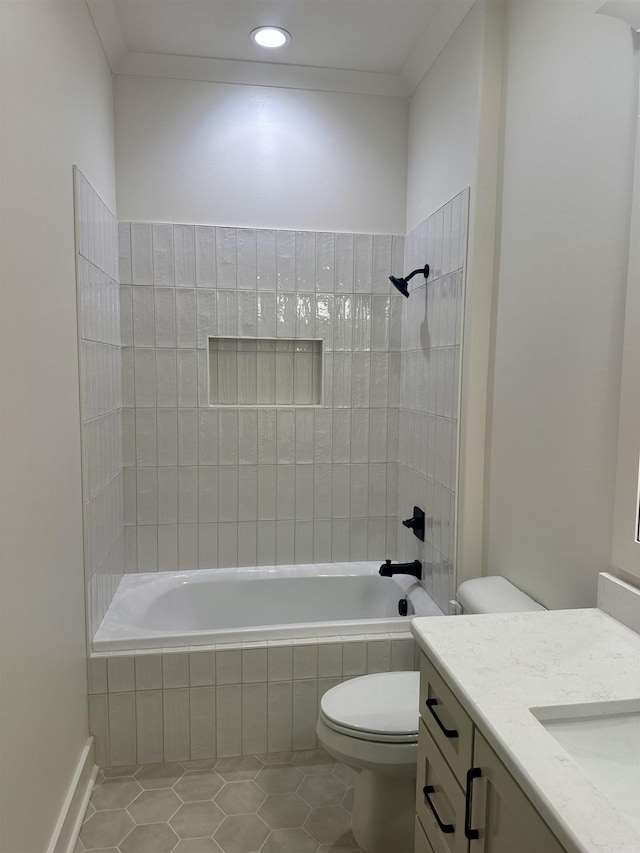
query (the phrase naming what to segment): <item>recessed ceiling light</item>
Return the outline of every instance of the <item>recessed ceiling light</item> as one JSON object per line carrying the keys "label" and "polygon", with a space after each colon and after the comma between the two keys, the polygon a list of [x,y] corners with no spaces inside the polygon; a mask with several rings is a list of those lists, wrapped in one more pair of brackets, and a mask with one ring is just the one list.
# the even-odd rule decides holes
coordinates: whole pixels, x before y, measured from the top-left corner
{"label": "recessed ceiling light", "polygon": [[255,29],[251,32],[250,36],[253,42],[261,47],[268,48],[278,48],[283,46],[291,41],[291,35],[285,30],[279,27],[263,26]]}

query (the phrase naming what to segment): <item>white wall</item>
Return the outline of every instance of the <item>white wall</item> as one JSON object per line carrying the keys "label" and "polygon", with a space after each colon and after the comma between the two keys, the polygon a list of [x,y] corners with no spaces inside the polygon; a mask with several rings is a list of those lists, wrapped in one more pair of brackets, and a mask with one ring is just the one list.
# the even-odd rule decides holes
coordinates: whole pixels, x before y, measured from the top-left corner
{"label": "white wall", "polygon": [[[409,231],[466,187],[470,188],[461,390],[459,448],[459,480],[457,484],[456,582],[481,574],[485,465],[484,461],[487,391],[489,375],[489,350],[496,228],[496,213],[499,190],[501,106],[503,49],[504,4],[495,0],[478,0],[450,40],[413,95],[410,110],[407,210],[407,225]],[[434,263],[433,258],[424,258],[422,262]]]}
{"label": "white wall", "polygon": [[495,352],[495,365],[488,486],[487,570],[507,577],[551,607],[594,605],[597,572],[610,566],[613,498],[625,284],[628,249],[637,68],[629,25],[593,13],[600,2],[528,2],[511,3],[508,25],[508,57],[501,253]]}
{"label": "white wall", "polygon": [[116,78],[116,157],[119,218],[124,220],[189,223],[325,231],[355,231],[377,233],[403,233],[406,177],[407,105],[404,99],[178,80],[122,76]]}
{"label": "white wall", "polygon": [[446,203],[464,188],[475,184],[481,70],[483,61],[483,27],[484,3],[478,2],[474,6],[413,94],[410,102],[407,189],[407,233]]}
{"label": "white wall", "polygon": [[88,732],[87,718],[76,309],[72,166],[76,162],[114,210],[112,79],[84,2],[2,2],[2,328],[1,476],[2,605],[0,651],[2,692],[0,849],[9,853],[41,853],[47,846]]}

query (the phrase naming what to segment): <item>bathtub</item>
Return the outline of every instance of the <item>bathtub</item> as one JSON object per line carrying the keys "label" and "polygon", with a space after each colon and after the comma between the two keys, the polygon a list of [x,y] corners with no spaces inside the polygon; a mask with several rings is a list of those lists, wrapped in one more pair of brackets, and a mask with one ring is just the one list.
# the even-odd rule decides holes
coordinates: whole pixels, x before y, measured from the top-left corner
{"label": "bathtub", "polygon": [[[93,641],[93,654],[138,650],[301,639],[408,632],[410,619],[415,615],[443,615],[415,578],[402,575],[384,579],[378,573],[380,562],[351,562],[344,563],[129,574],[123,577]],[[408,616],[398,614],[398,601],[405,596],[408,602]]]}

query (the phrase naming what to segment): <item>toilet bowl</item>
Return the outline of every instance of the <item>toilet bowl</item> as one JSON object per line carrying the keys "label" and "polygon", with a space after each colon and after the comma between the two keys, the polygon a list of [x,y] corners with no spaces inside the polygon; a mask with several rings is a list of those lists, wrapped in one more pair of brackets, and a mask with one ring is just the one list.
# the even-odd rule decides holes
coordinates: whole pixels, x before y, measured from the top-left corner
{"label": "toilet bowl", "polygon": [[[417,757],[419,706],[419,672],[385,672],[354,678],[332,688],[322,696],[316,734],[322,746],[339,761],[360,770],[354,793],[352,831],[358,846],[366,853],[413,853],[414,845],[415,784]],[[459,588],[458,600],[464,613],[512,612],[545,609],[502,577],[487,577],[464,582]]]}
{"label": "toilet bowl", "polygon": [[413,853],[413,820],[418,732],[419,672],[386,672],[355,678],[334,687],[322,697],[316,732],[322,745],[337,759],[361,770],[355,787],[352,820],[352,830],[358,844],[367,853]]}

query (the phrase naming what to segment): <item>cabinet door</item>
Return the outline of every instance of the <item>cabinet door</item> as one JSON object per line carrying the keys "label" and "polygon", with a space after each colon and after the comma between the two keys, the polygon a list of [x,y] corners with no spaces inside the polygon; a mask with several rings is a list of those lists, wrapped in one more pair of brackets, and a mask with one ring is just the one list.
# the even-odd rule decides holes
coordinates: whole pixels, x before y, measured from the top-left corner
{"label": "cabinet door", "polygon": [[420,712],[428,731],[456,776],[461,786],[465,784],[466,772],[471,765],[473,738],[473,722],[426,655],[421,655]]}
{"label": "cabinet door", "polygon": [[470,842],[469,853],[558,853],[566,853],[531,803],[511,776],[482,735],[476,728],[474,742],[474,767],[479,768],[481,776],[473,781],[473,790],[470,828],[478,830],[479,838]]}
{"label": "cabinet door", "polygon": [[414,849],[415,853],[433,853],[433,850],[427,838],[423,828],[418,818],[416,816],[415,823],[415,847]]}
{"label": "cabinet door", "polygon": [[465,799],[463,791],[421,719],[419,729],[416,801],[416,813],[434,853],[467,853],[468,843],[464,833],[464,819]]}

